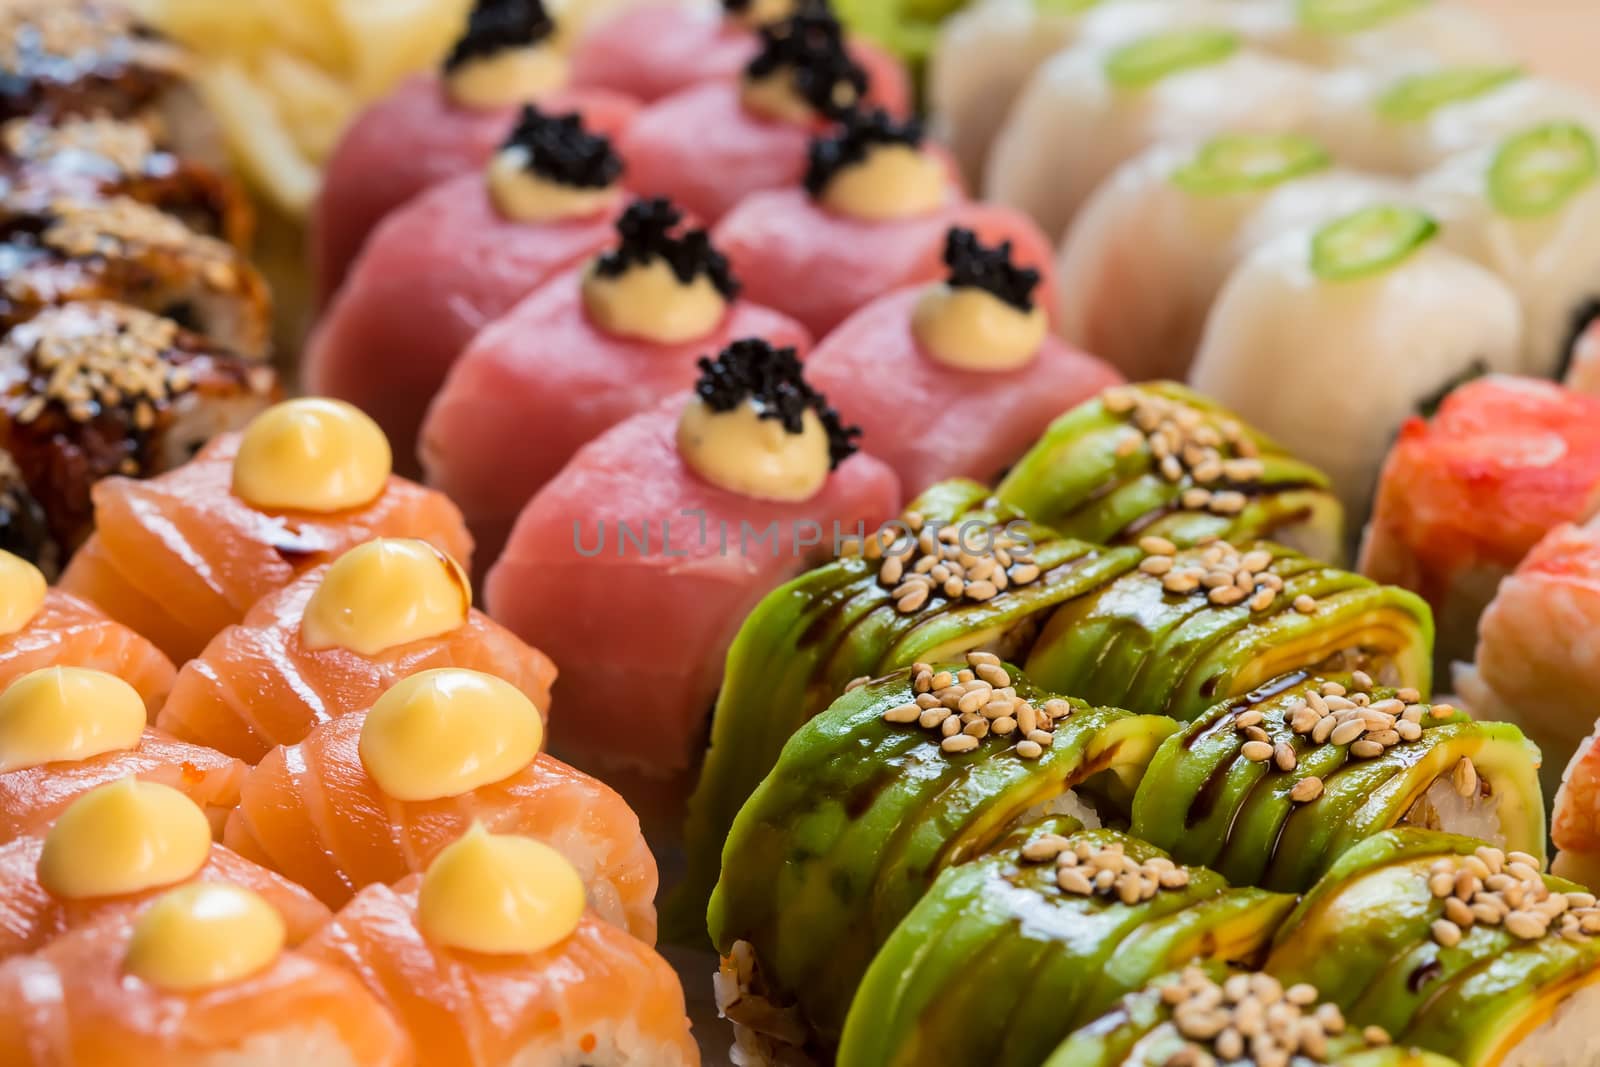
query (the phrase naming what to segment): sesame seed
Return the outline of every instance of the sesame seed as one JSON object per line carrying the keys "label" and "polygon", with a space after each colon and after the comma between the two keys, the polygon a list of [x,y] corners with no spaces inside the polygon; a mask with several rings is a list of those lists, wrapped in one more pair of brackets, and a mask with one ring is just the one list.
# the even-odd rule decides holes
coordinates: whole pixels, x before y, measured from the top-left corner
{"label": "sesame seed", "polygon": [[1033,760],[1040,758],[1043,752],[1042,746],[1033,740],[1024,740],[1017,743],[1015,750],[1018,756],[1024,759]]}
{"label": "sesame seed", "polygon": [[1241,754],[1248,760],[1252,762],[1265,762],[1273,757],[1274,750],[1272,744],[1264,741],[1248,741],[1241,748]]}
{"label": "sesame seed", "polygon": [[1320,778],[1313,776],[1309,776],[1297,782],[1290,792],[1290,800],[1296,803],[1308,803],[1316,799],[1322,794],[1324,786]]}
{"label": "sesame seed", "polygon": [[948,754],[960,754],[970,752],[976,749],[980,743],[979,738],[966,734],[957,734],[952,736],[944,738],[941,743],[941,749]]}
{"label": "sesame seed", "polygon": [[1360,759],[1371,759],[1382,755],[1385,750],[1384,746],[1377,741],[1369,738],[1365,738],[1353,742],[1350,746],[1350,754]]}
{"label": "sesame seed", "polygon": [[1475,767],[1469,758],[1463,758],[1457,764],[1452,773],[1452,783],[1456,793],[1464,798],[1474,797],[1478,790],[1479,778]]}

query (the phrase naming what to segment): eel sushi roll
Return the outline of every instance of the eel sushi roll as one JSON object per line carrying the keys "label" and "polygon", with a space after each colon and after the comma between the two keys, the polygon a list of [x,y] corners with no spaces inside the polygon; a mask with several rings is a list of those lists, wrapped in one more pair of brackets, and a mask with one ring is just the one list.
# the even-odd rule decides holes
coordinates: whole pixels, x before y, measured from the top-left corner
{"label": "eel sushi roll", "polygon": [[1267,539],[1292,547],[1315,559],[1337,562],[1343,557],[1343,513],[1325,474],[1294,458],[1226,410],[1180,385],[1155,382],[1113,387],[1056,419],[1027,453],[1014,464],[995,492],[999,501],[1038,522],[1087,541],[1111,544],[1156,537],[1187,547],[1210,537],[1238,543]]}
{"label": "eel sushi roll", "polygon": [[[1471,659],[1479,618],[1501,583],[1547,532],[1564,523],[1582,522],[1600,510],[1600,398],[1581,395],[1551,383],[1498,375],[1472,381],[1451,392],[1430,418],[1414,417],[1405,422],[1384,466],[1361,554],[1360,571],[1375,580],[1415,590],[1431,604],[1437,624],[1436,667],[1445,672],[1453,661]],[[1569,753],[1580,732],[1550,754]]]}
{"label": "eel sushi roll", "polygon": [[[973,230],[953,227],[945,237],[945,281],[897,289],[864,306],[828,336],[807,362],[807,372],[818,387],[838,399],[842,416],[861,427],[875,454],[893,467],[903,486],[917,490],[954,476],[990,481],[1012,466],[1058,415],[1121,381],[1114,369],[1051,336],[1039,271],[1021,264],[1009,240],[989,248]],[[886,404],[868,382],[893,381],[896,403]],[[918,433],[904,433],[907,411],[919,412]]]}
{"label": "eel sushi roll", "polygon": [[67,557],[93,532],[93,485],[106,476],[152,477],[177,468],[217,434],[240,429],[279,397],[278,381],[270,366],[238,355],[168,319],[118,302],[91,300],[47,308],[0,339],[0,445],[10,454],[33,498],[40,502],[59,554]]}
{"label": "eel sushi roll", "polygon": [[1429,407],[1461,381],[1488,372],[1515,372],[1523,361],[1523,314],[1515,294],[1492,273],[1441,245],[1437,221],[1419,209],[1380,203],[1313,229],[1288,232],[1259,247],[1233,272],[1213,308],[1189,380],[1193,388],[1223,404],[1330,476],[1348,515],[1358,521],[1367,514],[1386,448],[1407,417]]}
{"label": "eel sushi roll", "polygon": [[583,883],[576,868],[559,853],[535,840],[474,829],[434,858],[425,874],[362,890],[306,947],[307,954],[353,974],[389,1011],[405,1031],[416,1063],[485,1067],[555,1067],[578,1063],[592,1067],[697,1067],[701,1061],[686,1018],[683,987],[673,970],[651,947],[586,910]]}
{"label": "eel sushi roll", "polygon": [[61,551],[53,536],[43,507],[29,488],[14,458],[0,448],[0,552],[14,555],[37,567],[48,580],[57,576],[62,562]]}
{"label": "eel sushi roll", "polygon": [[[466,348],[434,398],[422,427],[420,452],[428,483],[446,493],[465,512],[484,570],[499,556],[519,512],[585,444],[629,417],[649,411],[693,386],[698,376],[697,358],[744,338],[758,338],[806,356],[812,337],[790,318],[750,300],[741,278],[704,229],[686,228],[681,213],[664,199],[633,202],[618,222],[615,242],[601,254],[560,274],[482,330]],[[527,435],[537,426],[537,445],[507,448]]]}
{"label": "eel sushi roll", "polygon": [[638,103],[620,94],[570,87],[568,61],[554,40],[558,28],[539,0],[477,0],[463,36],[454,44],[439,73],[414,76],[359,115],[343,135],[327,163],[310,224],[313,271],[319,297],[325,301],[338,289],[368,238],[389,213],[436,183],[482,168],[496,156],[520,109],[531,103],[547,115],[579,114],[586,129],[613,140],[633,120]]}
{"label": "eel sushi roll", "polygon": [[1279,931],[1265,969],[1286,984],[1309,983],[1342,1009],[1351,1026],[1380,1026],[1397,1044],[1420,1047],[1455,1059],[1465,1067],[1581,1067],[1594,1061],[1593,1014],[1600,991],[1600,917],[1594,895],[1574,884],[1542,873],[1536,856],[1489,846],[1471,838],[1420,830],[1391,830],[1352,848],[1304,898]]}
{"label": "eel sushi roll", "polygon": [[0,964],[0,1044],[15,1067],[114,1067],[132,1062],[160,1063],[164,1067],[404,1067],[415,1063],[407,1036],[383,1004],[345,969],[288,946],[286,925],[280,913],[260,893],[235,885],[202,882],[170,891],[136,914],[116,913],[66,933],[44,949]]}
{"label": "eel sushi roll", "polygon": [[309,390],[350,401],[371,414],[395,445],[403,473],[414,472],[416,443],[427,407],[458,357],[479,332],[552,277],[598,251],[610,241],[627,202],[620,184],[624,166],[606,137],[588,132],[578,114],[551,115],[529,106],[482,173],[464,174],[435,184],[389,214],[371,234],[307,344],[304,375]]}
{"label": "eel sushi roll", "polygon": [[0,258],[7,264],[7,280],[0,298],[0,328],[9,329],[51,307],[74,302],[101,300],[123,303],[169,319],[226,349],[256,361],[267,358],[271,331],[270,294],[262,277],[237,248],[194,232],[175,217],[123,195],[106,199],[58,199],[39,207],[9,202],[0,206]]}
{"label": "eel sushi roll", "polygon": [[[946,870],[898,927],[873,962],[852,1005],[837,1063],[841,1067],[901,1067],[938,1061],[951,1067],[1038,1067],[1058,1043],[1158,976],[1198,960],[1251,967],[1263,960],[1277,925],[1295,904],[1293,896],[1254,889],[1231,889],[1219,875],[1203,868],[1180,866],[1158,848],[1114,830],[1074,830],[1070,820],[1054,819],[1017,830],[1002,846],[980,860]],[[1004,1005],[1004,1010],[953,1011],[953,1004],[977,989],[987,1003]]]}
{"label": "eel sushi roll", "polygon": [[306,887],[331,907],[341,907],[366,885],[395,882],[422,869],[473,826],[535,838],[562,852],[581,874],[591,908],[603,919],[648,942],[654,942],[657,871],[632,810],[607,786],[539,752],[544,736],[542,710],[505,681],[476,671],[448,668],[419,673],[394,685],[367,711],[356,712],[318,726],[299,744],[275,749],[246,777],[222,838],[229,847]]}
{"label": "eel sushi roll", "polygon": [[552,721],[554,747],[587,769],[629,770],[657,779],[674,779],[690,769],[703,746],[705,724],[722,678],[724,656],[741,620],[764,596],[846,534],[861,535],[895,513],[899,484],[890,468],[868,454],[856,455],[855,434],[805,378],[796,354],[759,340],[742,339],[702,363],[694,391],[618,424],[579,450],[567,467],[526,505],[485,585],[490,614],[564,665],[554,695],[563,712]]}
{"label": "eel sushi roll", "polygon": [[[1138,716],[1055,697],[1012,675],[993,654],[978,653],[954,664],[920,664],[850,690],[790,738],[773,770],[740,811],[726,842],[722,875],[709,907],[708,930],[724,964],[717,997],[725,1015],[768,1039],[782,1039],[783,1031],[763,1033],[763,1020],[772,1015],[807,1035],[802,1045],[825,1051],[836,1047],[858,987],[877,953],[944,870],[985,854],[1017,823],[1045,813],[1067,813],[1092,824],[1121,816],[1150,756],[1177,724],[1159,716]],[[859,1056],[860,1063],[914,1062],[934,1046],[895,1041],[905,1060]],[[907,1005],[907,1017],[917,1016],[921,1005]]]}
{"label": "eel sushi roll", "polygon": [[1214,25],[1165,30],[1111,46],[1087,42],[1058,54],[1036,72],[1016,102],[997,137],[986,169],[985,192],[989,197],[1027,212],[1051,238],[1059,238],[1095,188],[1127,159],[1163,140],[1196,141],[1221,131],[1279,133],[1301,127],[1312,112],[1318,78],[1313,70],[1249,47],[1237,31]]}
{"label": "eel sushi roll", "polygon": [[262,896],[279,913],[291,944],[303,942],[330,919],[330,911],[303,888],[213,842],[207,815],[188,797],[169,786],[128,778],[97,788],[75,799],[45,833],[16,838],[0,848],[0,960],[39,950],[69,930],[95,922],[109,914],[138,912],[163,892],[186,885],[223,883],[248,888]]}
{"label": "eel sushi roll", "polygon": [[1359,670],[1338,681],[1293,673],[1211,709],[1166,741],[1153,759],[1133,804],[1132,832],[1188,863],[1208,865],[1235,883],[1291,892],[1306,891],[1349,847],[1394,826],[1417,826],[1467,834],[1510,850],[1544,854],[1544,808],[1538,780],[1539,752],[1513,724],[1474,721],[1448,704],[1425,704],[1417,690],[1378,688]]}
{"label": "eel sushi roll", "polygon": [[556,666],[471,605],[470,583],[459,565],[436,547],[416,539],[377,539],[361,545],[260,599],[237,625],[226,628],[181,669],[155,725],[167,733],[255,763],[276,746],[298,743],[319,723],[368,707],[398,681],[423,671],[447,667],[484,671],[511,683],[546,715]]}
{"label": "eel sushi roll", "polygon": [[1503,63],[1510,59],[1505,34],[1485,15],[1448,0],[1291,0],[1293,14],[1273,48],[1306,63],[1330,69],[1357,67],[1388,70],[1425,68],[1446,65]]}
{"label": "eel sushi roll", "polygon": [[257,600],[311,569],[376,536],[421,538],[465,565],[471,560],[471,542],[457,509],[442,495],[391,475],[390,445],[372,420],[347,404],[309,397],[278,404],[256,417],[243,431],[217,436],[185,465],[149,480],[109,477],[92,487],[96,528],[61,578],[64,591],[88,598],[180,662],[198,655],[215,634],[240,621]]}

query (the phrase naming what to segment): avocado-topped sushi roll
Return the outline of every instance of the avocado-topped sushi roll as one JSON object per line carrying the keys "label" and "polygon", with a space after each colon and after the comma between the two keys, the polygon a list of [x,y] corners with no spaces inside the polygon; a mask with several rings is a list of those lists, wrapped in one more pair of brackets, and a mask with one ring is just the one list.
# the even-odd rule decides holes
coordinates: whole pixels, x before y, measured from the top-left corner
{"label": "avocado-topped sushi roll", "polygon": [[1387,444],[1407,417],[1430,406],[1461,381],[1490,371],[1514,372],[1522,363],[1523,318],[1516,295],[1495,275],[1444,247],[1437,239],[1438,221],[1418,209],[1381,203],[1311,230],[1287,233],[1258,248],[1232,274],[1213,309],[1189,381],[1194,388],[1224,404],[1329,475],[1350,517],[1358,521],[1365,516]]}
{"label": "avocado-topped sushi roll", "polygon": [[1102,829],[1073,832],[1061,819],[1021,828],[991,855],[945,872],[894,932],[867,972],[847,1020],[838,1067],[903,1067],[934,1062],[955,1067],[1038,1067],[1062,1039],[1156,977],[1198,959],[1255,966],[1265,954],[1277,925],[1293,906],[1294,897],[1253,889],[1230,889],[1220,875],[1202,868],[1180,866],[1160,850],[1125,834]]}
{"label": "avocado-topped sushi roll", "polygon": [[1539,752],[1514,725],[1473,721],[1448,704],[1426,704],[1417,690],[1380,688],[1361,670],[1333,680],[1292,673],[1209,710],[1161,746],[1135,799],[1132,832],[1173,853],[1180,861],[1210,865],[1233,882],[1286,891],[1304,891],[1350,846],[1391,826],[1410,825],[1461,832],[1510,849],[1543,854],[1544,810],[1538,782]]}
{"label": "avocado-topped sushi roll", "polygon": [[1471,838],[1420,830],[1392,830],[1350,849],[1305,897],[1280,930],[1265,969],[1286,984],[1308,982],[1341,1008],[1352,1026],[1381,1026],[1398,1044],[1412,1045],[1453,1057],[1466,1067],[1580,1067],[1594,1059],[1593,1016],[1600,999],[1600,912],[1593,894],[1572,883],[1542,874],[1536,856],[1489,846]]}
{"label": "avocado-topped sushi roll", "polygon": [[1073,536],[1100,543],[1127,543],[1152,535],[1186,547],[1210,537],[1235,542],[1269,539],[1295,548],[1314,559],[1337,561],[1343,556],[1343,512],[1325,476],[1211,401],[1175,383],[1154,382],[1112,388],[1057,419],[997,486],[996,498],[1031,518]]}

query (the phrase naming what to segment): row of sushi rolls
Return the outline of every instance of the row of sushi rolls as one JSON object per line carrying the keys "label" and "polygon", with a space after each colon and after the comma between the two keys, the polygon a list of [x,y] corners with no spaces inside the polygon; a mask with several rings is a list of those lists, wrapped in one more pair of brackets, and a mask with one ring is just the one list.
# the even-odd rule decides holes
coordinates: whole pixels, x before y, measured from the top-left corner
{"label": "row of sushi rolls", "polygon": [[479,0],[446,57],[361,113],[330,155],[309,230],[320,312],[295,379],[273,368],[271,293],[248,255],[254,218],[179,47],[109,0],[0,0],[0,1005],[0,1067],[827,1067],[1597,1067],[1600,1051],[1600,326],[1600,100],[1526,71],[1483,17],[1447,0],[979,0],[939,24],[925,18],[926,79],[818,0],[627,4],[576,35],[537,0]]}

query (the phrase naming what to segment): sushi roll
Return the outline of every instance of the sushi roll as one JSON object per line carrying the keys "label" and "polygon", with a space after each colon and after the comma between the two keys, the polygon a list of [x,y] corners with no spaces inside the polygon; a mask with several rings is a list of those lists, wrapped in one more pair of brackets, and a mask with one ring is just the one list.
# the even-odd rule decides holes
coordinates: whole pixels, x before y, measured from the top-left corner
{"label": "sushi roll", "polygon": [[439,73],[413,76],[359,115],[341,137],[326,166],[309,228],[314,280],[319,299],[326,302],[340,286],[368,238],[389,213],[437,183],[481,169],[495,156],[522,107],[531,103],[548,115],[579,114],[586,129],[613,140],[632,121],[638,104],[626,96],[601,90],[578,90],[569,85],[568,59],[555,42],[557,25],[539,0],[477,0],[465,31],[448,54]]}
{"label": "sushi roll", "polygon": [[1156,536],[1186,548],[1211,537],[1237,543],[1266,539],[1292,547],[1312,558],[1337,563],[1343,558],[1343,512],[1324,474],[1293,457],[1226,410],[1178,384],[1157,382],[1113,387],[1056,419],[999,484],[995,494],[1002,503],[1067,535],[1096,543],[1121,544]]}
{"label": "sushi roll", "polygon": [[1516,296],[1494,274],[1440,245],[1437,222],[1421,210],[1397,204],[1377,204],[1314,229],[1288,232],[1254,250],[1232,274],[1213,308],[1189,380],[1193,388],[1223,404],[1330,476],[1348,515],[1358,523],[1367,513],[1387,444],[1409,416],[1427,408],[1463,380],[1489,372],[1516,372],[1522,360],[1523,318]]}
{"label": "sushi roll", "polygon": [[[850,690],[788,740],[776,765],[738,814],[725,845],[723,869],[707,917],[714,947],[741,972],[752,962],[767,992],[763,1003],[729,1011],[728,995],[747,992],[751,982],[718,992],[726,1013],[741,1025],[774,1008],[795,1016],[822,1051],[836,1046],[857,988],[879,950],[944,870],[985,854],[1016,824],[1044,811],[1072,814],[1092,824],[1127,814],[1127,801],[1149,758],[1177,724],[1157,716],[1139,716],[1058,698],[1011,674],[993,654],[976,653],[955,664],[919,664]],[[927,1049],[898,1042],[908,1064]],[[861,1063],[890,1063],[866,1056]]]}
{"label": "sushi roll", "polygon": [[1127,159],[1163,140],[1198,141],[1221,131],[1281,133],[1301,127],[1311,113],[1316,97],[1317,75],[1310,69],[1249,47],[1238,32],[1216,25],[1165,30],[1110,47],[1088,42],[1058,54],[1035,73],[1016,102],[997,137],[987,166],[984,190],[989,197],[1029,213],[1052,240],[1061,236],[1097,185]]}
{"label": "sushi roll", "polygon": [[609,242],[627,203],[621,184],[624,166],[607,137],[589,132],[577,114],[551,115],[529,106],[482,174],[466,174],[434,185],[392,213],[375,229],[307,344],[304,376],[309,389],[350,401],[372,415],[394,444],[401,473],[414,473],[416,443],[426,408],[457,358],[478,333],[553,276],[596,253]]}
{"label": "sushi roll", "polygon": [[[1593,316],[1585,316],[1592,319],[1578,337],[1570,352],[1571,362],[1563,371],[1565,384],[1575,391],[1590,395],[1600,395],[1600,322],[1596,322]],[[1600,304],[1592,310],[1600,315]]]}
{"label": "sushi roll", "polygon": [[1425,704],[1417,690],[1379,688],[1359,670],[1338,681],[1294,673],[1269,682],[1249,694],[1217,705],[1167,740],[1153,759],[1133,803],[1132,833],[1168,850],[1182,862],[1208,865],[1236,884],[1293,892],[1305,891],[1350,847],[1379,831],[1406,825],[1464,833],[1505,848],[1543,855],[1544,809],[1538,781],[1539,752],[1514,725],[1474,721],[1448,704]]}
{"label": "sushi roll", "polygon": [[651,947],[587,911],[580,874],[561,854],[535,840],[474,829],[437,856],[425,872],[390,887],[376,884],[360,892],[306,948],[307,954],[349,971],[386,1006],[407,1033],[416,1063],[485,1067],[580,1064],[590,1067],[697,1067],[701,1061],[686,1018],[683,988],[675,972]]}
{"label": "sushi roll", "polygon": [[[868,971],[849,1014],[838,1067],[903,1067],[936,1061],[954,1067],[1041,1064],[1062,1039],[1156,977],[1197,960],[1251,967],[1263,960],[1277,925],[1294,906],[1294,897],[1255,889],[1231,889],[1219,875],[1203,868],[1179,865],[1158,848],[1114,830],[1071,830],[1070,823],[1049,821],[1020,829],[993,854],[946,871],[900,924]],[[962,997],[979,990],[988,1002],[1006,1005],[1004,1011],[952,1010]]]}
{"label": "sushi roll", "polygon": [[1229,274],[1255,245],[1288,230],[1319,223],[1404,194],[1400,182],[1332,167],[1332,157],[1319,142],[1300,134],[1223,133],[1198,146],[1160,144],[1124,164],[1097,189],[1067,231],[1057,263],[1057,302],[1063,335],[1112,363],[1132,380],[1183,379],[1198,349],[1207,315]]}
{"label": "sushi roll", "polygon": [[578,451],[566,468],[528,503],[485,584],[490,614],[563,665],[554,698],[563,711],[551,721],[554,749],[587,769],[628,770],[656,779],[675,779],[691,768],[702,748],[705,725],[722,677],[725,654],[742,617],[783,580],[826,554],[835,538],[869,529],[894,514],[900,491],[892,470],[869,454],[857,455],[856,434],[807,381],[795,352],[744,338],[703,362],[694,391],[618,424]]}
{"label": "sushi roll", "polygon": [[[917,490],[954,476],[990,481],[1012,466],[1058,415],[1121,381],[1113,369],[1051,336],[1040,271],[1021,265],[1009,239],[987,247],[973,230],[956,227],[945,236],[945,281],[897,289],[865,305],[828,336],[807,362],[808,373],[820,389],[838,398],[842,416],[863,428],[863,438],[895,470],[903,486]],[[895,382],[896,403],[886,404],[871,382]],[[917,433],[904,433],[907,410],[919,412]]]}
{"label": "sushi roll", "polygon": [[1510,1067],[1521,1064],[1576,1067],[1593,1060],[1592,1016],[1600,986],[1600,913],[1594,895],[1569,882],[1542,874],[1536,856],[1485,845],[1476,839],[1422,830],[1392,830],[1373,837],[1348,852],[1302,900],[1279,932],[1265,969],[1286,984],[1309,983],[1341,1008],[1351,1026],[1380,1026],[1396,1043],[1428,1049],[1474,1067]]}
{"label": "sushi roll", "polygon": [[40,502],[60,554],[67,557],[93,532],[93,485],[106,476],[152,477],[181,466],[215,435],[240,429],[279,398],[278,380],[270,366],[240,356],[166,318],[117,302],[90,300],[48,308],[13,329],[0,341],[0,445],[10,454],[33,498]]}
{"label": "sushi roll", "polygon": [[62,590],[87,598],[142,634],[179,662],[198,656],[213,636],[241,619],[257,600],[309,570],[374,537],[416,537],[468,566],[472,546],[458,511],[441,495],[391,475],[390,446],[376,425],[353,407],[334,401],[305,397],[268,408],[242,431],[216,437],[188,463],[153,479],[106,478],[93,487],[96,529],[61,577]]}
{"label": "sushi roll", "polygon": [[[521,509],[585,444],[627,418],[650,410],[694,385],[699,373],[695,359],[744,338],[758,338],[806,356],[812,337],[792,319],[747,299],[741,278],[703,229],[686,227],[681,213],[666,200],[652,199],[633,202],[618,221],[615,242],[597,256],[558,275],[479,333],[464,351],[431,404],[422,427],[420,453],[429,484],[444,492],[465,511],[484,570],[497,558]],[[537,446],[506,447],[526,435],[537,426]]]}
{"label": "sushi roll", "polygon": [[[1496,375],[1472,381],[1451,392],[1430,418],[1414,417],[1405,422],[1382,470],[1372,519],[1361,550],[1360,571],[1375,580],[1415,590],[1431,604],[1438,626],[1435,661],[1441,673],[1454,661],[1471,659],[1480,617],[1501,583],[1547,532],[1564,523],[1582,522],[1600,510],[1600,400],[1532,379]],[[1558,768],[1581,732],[1550,754]]]}
{"label": "sushi roll", "polygon": [[593,911],[649,943],[655,939],[656,866],[639,831],[638,820],[617,794],[598,781],[541,754],[543,710],[506,682],[479,672],[449,667],[415,674],[392,687],[367,711],[354,712],[314,728],[300,744],[275,749],[244,779],[238,808],[230,815],[222,840],[234,850],[304,885],[332,908],[342,906],[367,884],[392,882],[423,870],[439,853],[474,825],[538,839],[561,851],[582,874]]}
{"label": "sushi roll", "polygon": [[134,779],[179,791],[197,806],[217,829],[238,800],[246,765],[215,751],[174,739],[146,727],[146,709],[136,689],[116,676],[88,668],[53,667],[34,670],[9,683],[0,695],[0,844],[45,831],[76,798],[109,784]]}
{"label": "sushi roll", "polygon": [[348,970],[288,946],[284,919],[264,897],[248,888],[203,882],[169,891],[138,914],[115,913],[65,934],[37,953],[17,957],[0,966],[0,1047],[7,1050],[9,1067],[110,1067],[130,1063],[158,1063],[165,1067],[297,1067],[308,1064],[407,1067],[415,1062],[408,1038],[389,1012]]}
{"label": "sushi roll", "polygon": [[258,361],[267,358],[271,333],[270,295],[262,276],[235,247],[191,231],[178,219],[123,195],[104,199],[58,199],[36,209],[20,203],[0,204],[0,255],[8,265],[6,284],[0,294],[0,328],[8,330],[48,308],[72,302],[102,300],[124,303],[171,320],[230,351]]}
{"label": "sushi roll", "polygon": [[317,724],[368,707],[399,680],[430,669],[448,667],[486,671],[512,684],[547,715],[555,665],[471,605],[470,583],[458,564],[434,546],[416,539],[377,539],[358,546],[256,602],[239,623],[225,629],[180,670],[155,725],[166,733],[255,763],[276,746],[299,743]]}
{"label": "sushi roll", "polygon": [[1294,9],[1291,23],[1273,44],[1274,49],[1307,63],[1326,68],[1364,67],[1390,70],[1444,65],[1502,63],[1510,57],[1505,36],[1487,15],[1448,0],[1289,0]]}
{"label": "sushi roll", "polygon": [[264,897],[280,915],[290,944],[301,943],[330,919],[329,911],[304,889],[213,842],[207,816],[190,798],[169,786],[127,778],[89,791],[72,802],[44,834],[18,837],[0,848],[0,960],[39,950],[67,931],[115,912],[137,912],[165,891],[184,885],[223,883],[248,888]]}
{"label": "sushi roll", "polygon": [[58,575],[62,560],[60,549],[51,533],[47,517],[42,506],[29,488],[14,458],[0,448],[0,552],[17,556],[38,568],[47,580],[52,580]]}

